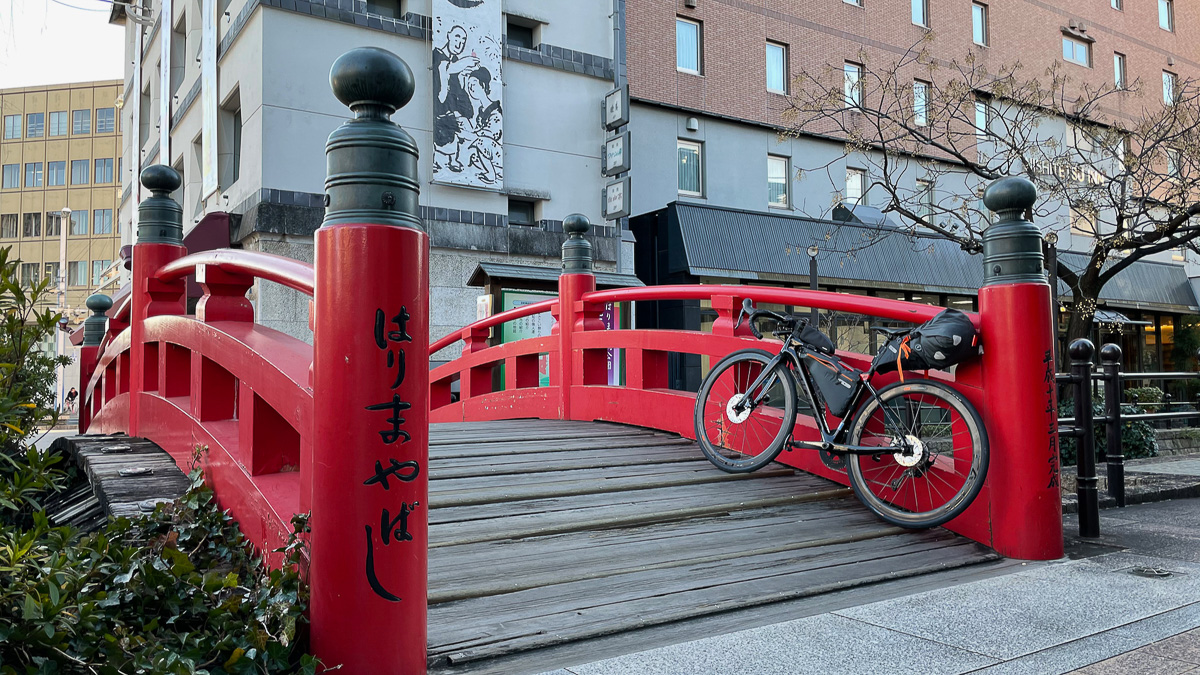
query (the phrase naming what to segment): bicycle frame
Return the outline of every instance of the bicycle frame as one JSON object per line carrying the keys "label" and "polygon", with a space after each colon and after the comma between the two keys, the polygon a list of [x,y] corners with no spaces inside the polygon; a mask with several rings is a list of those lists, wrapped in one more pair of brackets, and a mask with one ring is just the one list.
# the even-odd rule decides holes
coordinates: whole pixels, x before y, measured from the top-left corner
{"label": "bicycle frame", "polygon": [[[823,450],[834,452],[859,455],[874,455],[899,450],[906,455],[911,452],[906,439],[900,439],[901,445],[888,448],[848,445],[842,442],[855,415],[849,414],[842,418],[835,429],[830,429],[825,416],[823,401],[802,358],[809,350],[794,334],[785,339],[781,352],[770,360],[763,370],[747,388],[747,392],[760,391],[749,403],[754,406],[759,405],[769,386],[762,386],[768,375],[777,372],[777,367],[788,373],[802,388],[814,407],[813,417],[821,434],[822,441],[788,441],[789,447]],[[868,382],[875,372],[873,366],[859,376],[848,410],[856,411],[867,393],[876,399],[885,415],[892,414],[879,398],[877,390]]]}

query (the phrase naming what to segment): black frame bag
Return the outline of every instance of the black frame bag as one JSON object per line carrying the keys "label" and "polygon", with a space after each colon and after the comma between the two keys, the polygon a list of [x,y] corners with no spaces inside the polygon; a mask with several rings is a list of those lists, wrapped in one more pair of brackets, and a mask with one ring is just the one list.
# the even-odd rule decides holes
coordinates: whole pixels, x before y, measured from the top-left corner
{"label": "black frame bag", "polygon": [[811,352],[805,354],[809,373],[831,414],[839,418],[844,417],[853,397],[860,371],[844,364],[835,356],[815,356]]}

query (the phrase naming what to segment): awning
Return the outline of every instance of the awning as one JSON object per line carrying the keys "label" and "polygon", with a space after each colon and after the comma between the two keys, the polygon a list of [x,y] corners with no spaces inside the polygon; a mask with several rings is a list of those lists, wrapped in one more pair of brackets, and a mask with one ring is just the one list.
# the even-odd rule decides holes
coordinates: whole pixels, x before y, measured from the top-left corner
{"label": "awning", "polygon": [[[841,286],[969,295],[976,295],[984,280],[982,258],[965,251],[955,243],[937,236],[910,237],[905,230],[882,225],[867,225],[851,220],[833,221],[672,201],[665,209],[672,245],[667,263],[669,273],[683,272],[696,277],[768,283],[807,283],[808,264],[807,247],[816,244],[819,283]],[[1194,314],[1200,307],[1183,265],[1141,259],[1120,272],[1101,290],[1099,301],[1113,308]],[[1059,250],[1059,261],[1079,271],[1089,263],[1087,254]],[[1058,296],[1070,298],[1070,288],[1060,279]],[[855,216],[866,216],[879,209],[855,207]]]}
{"label": "awning", "polygon": [[[466,284],[475,287],[484,287],[489,280],[530,282],[541,284],[556,284],[560,273],[558,268],[502,263],[480,262]],[[634,275],[605,272],[595,272],[597,288],[609,288],[640,287],[645,285]]]}
{"label": "awning", "polygon": [[1120,313],[1115,311],[1097,308],[1094,313],[1093,322],[1099,323],[1152,326],[1154,322],[1146,321],[1139,321],[1133,320]]}

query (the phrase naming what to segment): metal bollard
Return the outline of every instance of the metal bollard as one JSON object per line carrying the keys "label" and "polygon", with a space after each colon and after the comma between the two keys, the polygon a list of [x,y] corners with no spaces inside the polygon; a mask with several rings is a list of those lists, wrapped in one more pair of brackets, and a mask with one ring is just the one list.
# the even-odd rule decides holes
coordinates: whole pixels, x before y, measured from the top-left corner
{"label": "metal bollard", "polygon": [[1125,507],[1124,463],[1121,414],[1122,385],[1121,366],[1122,351],[1118,345],[1109,343],[1102,346],[1100,356],[1105,384],[1106,446],[1106,458],[1109,495],[1114,498],[1118,507]]}
{"label": "metal bollard", "polygon": [[1092,360],[1095,350],[1094,345],[1089,340],[1081,338],[1072,342],[1068,349],[1071,360],[1072,379],[1075,385],[1074,407],[1075,411],[1075,427],[1078,431],[1077,440],[1077,491],[1079,526],[1080,537],[1099,537],[1099,515],[1095,461],[1095,442],[1093,417],[1091,401]]}

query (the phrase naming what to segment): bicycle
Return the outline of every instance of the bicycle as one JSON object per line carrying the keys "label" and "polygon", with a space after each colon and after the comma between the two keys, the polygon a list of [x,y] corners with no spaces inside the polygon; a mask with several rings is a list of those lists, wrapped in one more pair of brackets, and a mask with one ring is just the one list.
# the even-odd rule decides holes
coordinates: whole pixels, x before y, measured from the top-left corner
{"label": "bicycle", "polygon": [[[857,498],[885,521],[911,529],[939,526],[961,514],[977,496],[985,480],[989,460],[988,441],[982,420],[970,402],[951,386],[939,380],[910,378],[877,389],[870,384],[880,361],[878,356],[866,372],[847,366],[837,358],[832,342],[804,317],[757,309],[746,299],[735,326],[746,320],[756,339],[764,338],[756,322],[767,317],[777,322],[772,334],[784,343],[778,355],[759,349],[745,349],[727,355],[710,370],[698,393],[694,417],[697,440],[705,456],[717,467],[731,473],[752,472],[772,462],[785,448],[816,449],[846,464],[849,481]],[[793,441],[799,387],[808,398],[821,441]],[[833,367],[839,376],[836,406],[832,406],[813,378],[813,367]],[[871,327],[891,339],[906,336],[911,330]],[[841,420],[831,430],[825,411]]]}

